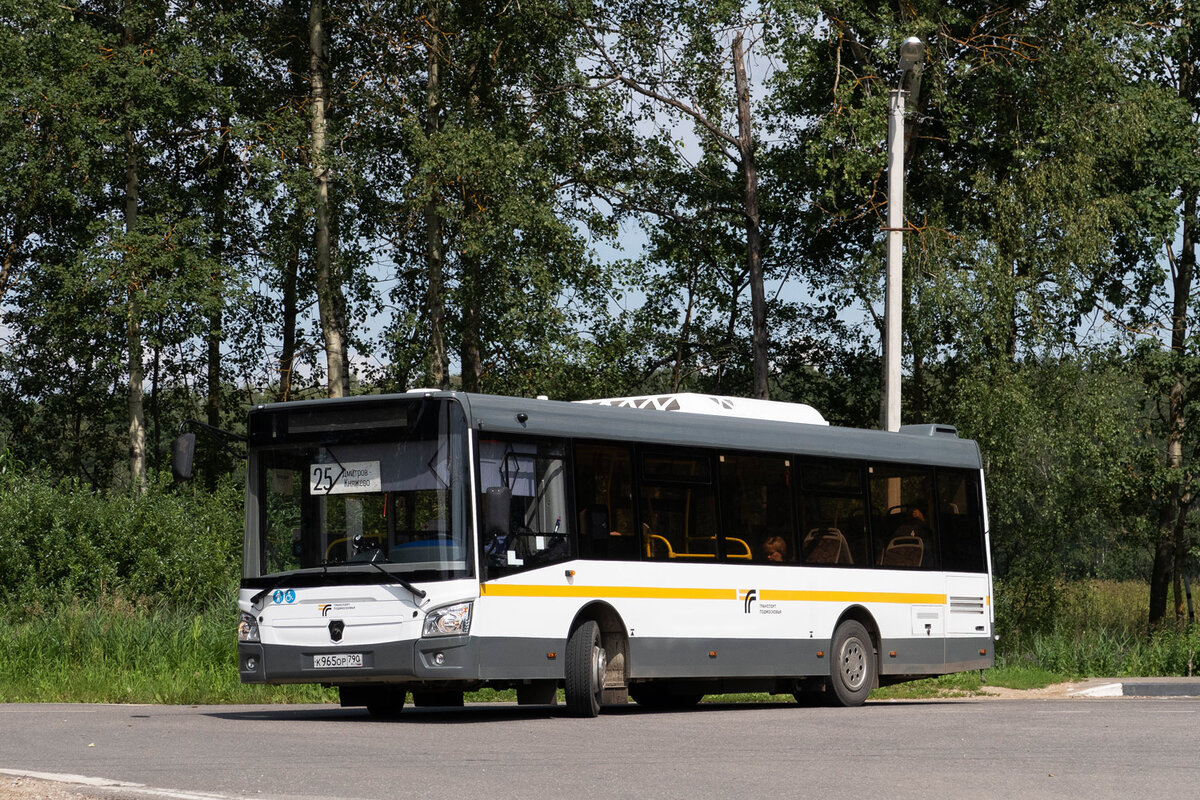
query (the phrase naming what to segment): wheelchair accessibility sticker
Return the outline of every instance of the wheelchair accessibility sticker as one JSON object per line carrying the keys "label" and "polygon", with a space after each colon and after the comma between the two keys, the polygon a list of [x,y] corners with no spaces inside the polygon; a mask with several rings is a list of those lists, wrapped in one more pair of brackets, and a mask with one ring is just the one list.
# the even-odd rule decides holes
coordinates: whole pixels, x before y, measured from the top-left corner
{"label": "wheelchair accessibility sticker", "polygon": [[272,601],[276,604],[290,604],[295,602],[296,596],[293,589],[282,590],[278,589],[272,593]]}

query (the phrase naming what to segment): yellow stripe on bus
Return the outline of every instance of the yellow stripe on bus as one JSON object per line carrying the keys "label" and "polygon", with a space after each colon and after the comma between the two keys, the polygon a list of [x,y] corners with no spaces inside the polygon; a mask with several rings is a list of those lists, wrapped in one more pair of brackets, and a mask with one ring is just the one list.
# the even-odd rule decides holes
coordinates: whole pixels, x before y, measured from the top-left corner
{"label": "yellow stripe on bus", "polygon": [[758,597],[762,601],[780,601],[847,602],[898,604],[946,604],[948,597],[944,594],[890,592],[823,591],[819,590],[761,590]]}
{"label": "yellow stripe on bus", "polygon": [[736,590],[719,589],[644,587],[600,586],[564,586],[497,584],[482,584],[480,594],[492,596],[547,597],[610,597],[648,599],[692,599],[715,600],[738,599]]}
{"label": "yellow stripe on bus", "polygon": [[[724,589],[612,586],[562,586],[505,584],[494,583],[481,585],[481,594],[487,596],[522,597],[568,597],[573,598],[590,597],[640,599],[744,600],[744,590]],[[758,600],[763,601],[849,602],[899,604],[945,604],[948,598],[944,594],[802,590],[767,590],[758,591]]]}

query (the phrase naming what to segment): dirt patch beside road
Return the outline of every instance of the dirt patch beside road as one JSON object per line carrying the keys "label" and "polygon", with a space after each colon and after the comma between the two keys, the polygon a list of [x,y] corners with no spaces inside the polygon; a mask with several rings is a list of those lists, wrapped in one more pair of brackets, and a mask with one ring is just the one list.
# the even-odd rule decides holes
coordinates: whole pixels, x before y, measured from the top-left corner
{"label": "dirt patch beside road", "polygon": [[1004,699],[1057,699],[1069,696],[1076,692],[1094,684],[1098,685],[1111,682],[1107,680],[1103,681],[1087,681],[1053,684],[1042,688],[1022,690],[984,685],[981,689],[982,695]]}
{"label": "dirt patch beside road", "polygon": [[77,786],[50,781],[7,775],[0,775],[0,800],[109,800],[94,794],[85,794],[84,790],[91,791],[89,787]]}

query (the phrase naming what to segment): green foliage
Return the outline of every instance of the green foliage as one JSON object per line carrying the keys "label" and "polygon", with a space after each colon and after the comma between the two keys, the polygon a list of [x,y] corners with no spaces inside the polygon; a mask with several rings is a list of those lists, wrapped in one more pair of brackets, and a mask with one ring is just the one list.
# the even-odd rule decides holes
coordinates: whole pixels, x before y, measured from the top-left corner
{"label": "green foliage", "polygon": [[0,627],[0,702],[164,703],[169,704],[296,702],[331,702],[337,694],[316,686],[265,687],[240,685],[236,667],[236,640],[232,607],[215,604],[206,611],[175,610],[162,606],[134,606],[107,596],[99,600],[42,609],[20,621],[8,617]]}
{"label": "green foliage", "polygon": [[1033,666],[1074,679],[1091,676],[1102,677],[1180,676],[1196,674],[1197,656],[1200,651],[1200,634],[1194,629],[1189,631],[1160,631],[1148,639],[1132,634],[1100,630],[1086,633],[1065,630],[1034,636],[1028,651],[1018,659],[1006,659],[1005,662]]}
{"label": "green foliage", "polygon": [[[334,273],[345,295],[359,393],[437,382],[456,388],[569,399],[678,389],[748,395],[752,382],[742,155],[728,136],[737,131],[730,44],[739,32],[748,46],[774,397],[813,403],[834,423],[875,427],[884,258],[886,108],[900,39],[916,33],[927,43],[921,77],[908,85],[905,290],[906,420],[951,422],[980,443],[987,466],[993,542],[1007,634],[1024,637],[1049,630],[1064,601],[1053,586],[1080,577],[1166,577],[1194,566],[1198,363],[1193,281],[1200,174],[1192,5],[1058,0],[993,8],[962,0],[926,0],[891,6],[806,0],[718,3],[536,0],[492,5],[466,0],[375,5],[326,0],[327,88]],[[143,529],[175,526],[159,484],[144,507],[109,490],[133,485],[129,462],[130,374],[143,370],[151,471],[163,468],[171,432],[183,416],[236,428],[250,401],[321,396],[323,338],[315,315],[309,5],[298,0],[56,3],[51,0],[0,0],[5,112],[0,122],[0,446],[52,488],[24,485],[5,506],[4,596],[49,603],[20,573],[31,557],[63,592],[186,595],[163,565],[119,555]],[[87,495],[100,499],[95,522],[84,522]],[[232,460],[213,459],[208,476],[233,471]],[[87,572],[91,555],[117,564]],[[164,558],[193,570],[183,553]]]}
{"label": "green foliage", "polygon": [[[1038,631],[1009,636],[1001,635],[996,663],[1007,669],[1045,670],[1060,675],[1062,680],[1089,677],[1189,676],[1200,670],[1200,630],[1195,626],[1161,627],[1149,633],[1145,612],[1149,588],[1146,582],[1090,580],[1051,584],[1049,589],[1059,596],[1053,614]],[[1003,601],[1006,586],[996,586],[998,623],[1010,613],[1011,603]]]}
{"label": "green foliage", "polygon": [[42,475],[6,458],[0,459],[0,604],[19,614],[34,614],[70,603],[90,604],[110,596],[131,603],[163,604],[181,611],[233,606],[240,571],[242,512],[241,494],[231,481],[223,481],[211,495],[191,489],[176,490],[165,477],[153,483],[144,494],[113,491],[97,493],[70,481],[54,486]]}
{"label": "green foliage", "polygon": [[1001,635],[1017,637],[1048,628],[1064,598],[1057,587],[1064,579],[1149,577],[1146,548],[1156,521],[1145,516],[1158,467],[1154,440],[1146,435],[1139,378],[1119,359],[1098,354],[1087,360],[1030,361],[1018,366],[975,369],[956,375],[953,369],[932,376],[927,395],[939,418],[955,420],[962,434],[979,442],[985,461],[994,565],[1002,580],[996,591],[1004,626]]}

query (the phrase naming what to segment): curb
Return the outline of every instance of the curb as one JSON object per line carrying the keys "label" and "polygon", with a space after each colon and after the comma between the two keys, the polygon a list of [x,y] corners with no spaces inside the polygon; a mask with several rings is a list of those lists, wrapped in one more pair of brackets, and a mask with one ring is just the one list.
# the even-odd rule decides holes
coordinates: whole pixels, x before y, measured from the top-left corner
{"label": "curb", "polygon": [[1069,692],[1069,696],[1102,698],[1115,697],[1200,697],[1200,679],[1163,678],[1161,679],[1135,679],[1126,681],[1099,683]]}

